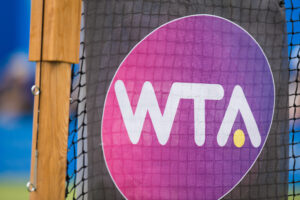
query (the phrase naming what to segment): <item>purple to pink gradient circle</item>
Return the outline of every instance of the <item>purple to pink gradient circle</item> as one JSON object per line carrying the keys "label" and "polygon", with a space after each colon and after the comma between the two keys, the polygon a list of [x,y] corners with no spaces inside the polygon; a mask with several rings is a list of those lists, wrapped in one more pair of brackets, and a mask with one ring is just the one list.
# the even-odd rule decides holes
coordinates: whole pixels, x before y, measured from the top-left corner
{"label": "purple to pink gradient circle", "polygon": [[[102,146],[107,167],[114,182],[122,194],[128,199],[193,199],[214,200],[222,197],[238,184],[254,163],[262,150],[271,126],[274,106],[274,86],[272,73],[267,60],[262,50],[257,43],[247,32],[237,25],[223,18],[207,15],[194,15],[172,21],[158,28],[137,44],[122,62],[111,83],[106,98],[102,121]],[[164,146],[159,143],[148,113],[146,117],[139,142],[133,145],[130,140],[121,113],[114,89],[114,85],[117,80],[122,80],[126,88],[131,105],[134,113],[144,82],[149,81],[153,86],[162,114],[173,82],[221,84],[224,89],[224,97],[219,101],[205,101],[206,138],[203,146],[197,146],[194,140],[194,102],[190,100],[180,100],[168,142]],[[257,148],[253,147],[247,133],[243,119],[239,113],[234,124],[229,140],[224,147],[220,147],[217,142],[217,134],[225,114],[233,89],[237,85],[242,87],[257,124],[262,140],[261,145]],[[245,136],[245,144],[240,149],[233,144],[233,132],[238,129],[244,130]]]}

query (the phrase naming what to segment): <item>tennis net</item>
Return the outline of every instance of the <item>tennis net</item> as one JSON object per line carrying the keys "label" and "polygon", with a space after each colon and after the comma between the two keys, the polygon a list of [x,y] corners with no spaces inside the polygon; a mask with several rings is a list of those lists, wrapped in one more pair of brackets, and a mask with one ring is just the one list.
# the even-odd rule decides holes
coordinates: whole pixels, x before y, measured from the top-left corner
{"label": "tennis net", "polygon": [[275,80],[276,90],[276,104],[272,127],[265,148],[254,166],[237,187],[223,199],[300,199],[300,125],[299,71],[300,45],[300,2],[296,0],[242,0],[196,0],[186,1],[178,0],[174,1],[164,0],[128,0],[124,1],[96,0],[83,0],[81,36],[80,63],[72,66],[72,79],[69,133],[66,188],[66,199],[123,199],[108,173],[104,160],[101,145],[101,124],[104,102],[108,87],[118,67],[123,59],[138,42],[157,27],[171,20],[188,15],[201,14],[210,14],[223,17],[236,23],[248,31],[258,42],[262,47],[270,63]]}

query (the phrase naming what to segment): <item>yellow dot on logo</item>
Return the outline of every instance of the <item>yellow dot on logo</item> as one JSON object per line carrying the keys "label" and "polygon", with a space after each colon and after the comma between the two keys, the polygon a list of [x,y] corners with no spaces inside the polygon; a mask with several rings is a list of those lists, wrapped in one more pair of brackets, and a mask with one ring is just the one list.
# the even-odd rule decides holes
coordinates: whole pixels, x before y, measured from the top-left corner
{"label": "yellow dot on logo", "polygon": [[235,146],[239,148],[243,146],[245,142],[245,136],[244,132],[240,129],[239,129],[237,130],[236,130],[234,134],[233,139]]}

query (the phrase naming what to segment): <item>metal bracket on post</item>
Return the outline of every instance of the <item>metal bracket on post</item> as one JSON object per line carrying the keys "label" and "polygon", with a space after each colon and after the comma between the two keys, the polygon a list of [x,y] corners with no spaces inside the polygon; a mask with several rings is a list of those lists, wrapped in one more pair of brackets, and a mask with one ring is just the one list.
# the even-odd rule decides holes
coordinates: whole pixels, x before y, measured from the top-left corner
{"label": "metal bracket on post", "polygon": [[32,183],[29,181],[26,185],[28,192],[35,192],[37,188],[36,186],[37,172],[37,161],[38,153],[36,149],[35,156],[35,161],[34,172],[34,176],[33,180],[34,179],[33,183]]}
{"label": "metal bracket on post", "polygon": [[31,87],[31,91],[34,96],[36,96],[40,94],[40,90],[38,86],[34,85]]}
{"label": "metal bracket on post", "polygon": [[[37,165],[38,153],[37,146],[35,150],[35,155],[34,170],[33,175],[34,173],[33,182],[32,184],[29,180],[26,185],[28,192],[35,192],[37,188],[36,186],[37,180]],[[40,94],[40,90],[38,86],[34,85],[31,87],[31,91],[34,96],[36,96]],[[37,125],[37,133],[38,131],[38,123]],[[39,111],[38,112],[39,114]]]}

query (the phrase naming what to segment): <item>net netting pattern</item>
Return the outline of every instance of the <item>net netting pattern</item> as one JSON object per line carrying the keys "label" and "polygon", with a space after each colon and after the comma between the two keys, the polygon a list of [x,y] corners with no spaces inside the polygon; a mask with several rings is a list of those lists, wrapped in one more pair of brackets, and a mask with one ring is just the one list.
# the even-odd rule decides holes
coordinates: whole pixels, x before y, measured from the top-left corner
{"label": "net netting pattern", "polygon": [[289,119],[290,123],[289,128],[290,135],[289,140],[289,197],[294,200],[300,198],[300,101],[299,94],[300,96],[299,84],[300,76],[299,72],[300,68],[300,1],[290,0],[285,1],[286,12],[288,37],[289,50],[289,73],[290,71],[289,80]]}
{"label": "net netting pattern", "polygon": [[70,110],[69,126],[68,145],[67,165],[66,186],[66,199],[86,199],[87,195],[87,166],[88,162],[87,153],[87,121],[86,98],[86,80],[85,57],[84,28],[84,3],[82,3],[81,25],[80,44],[80,60],[79,64],[72,65],[72,80],[71,87]]}
{"label": "net netting pattern", "polygon": [[[173,19],[187,15],[203,13],[218,15],[234,21],[251,33],[262,46],[272,66],[273,74],[278,75],[277,83],[278,90],[277,115],[274,119],[273,133],[257,163],[237,188],[224,199],[300,199],[300,109],[299,88],[300,26],[300,0],[286,0],[285,2],[277,0],[222,0],[218,1],[204,0],[184,1],[152,0],[137,1],[139,0],[113,1],[84,0],[83,4],[81,36],[80,63],[72,66],[72,80],[67,168],[66,189],[66,199],[119,199],[123,198],[114,185],[107,171],[101,150],[100,128],[103,103],[108,87],[115,72],[120,63],[134,45],[155,28]],[[287,95],[285,86],[279,86],[289,84],[289,132],[286,127],[285,118],[287,108],[285,104]],[[285,43],[288,43],[288,56],[285,52]],[[285,82],[285,76],[289,72],[289,80]],[[281,19],[286,15],[286,23]],[[286,32],[288,36],[288,42],[285,41]],[[289,57],[289,63],[285,62]]]}

